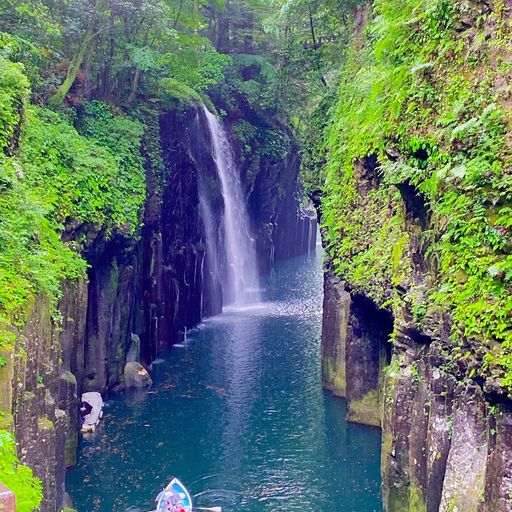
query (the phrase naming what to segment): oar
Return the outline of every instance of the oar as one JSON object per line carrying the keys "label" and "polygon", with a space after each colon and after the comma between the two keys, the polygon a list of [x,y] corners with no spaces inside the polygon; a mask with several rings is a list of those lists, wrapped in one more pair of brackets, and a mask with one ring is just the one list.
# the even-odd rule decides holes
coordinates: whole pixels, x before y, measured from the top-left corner
{"label": "oar", "polygon": [[223,512],[222,511],[221,507],[194,507],[193,510],[198,511],[219,512]]}

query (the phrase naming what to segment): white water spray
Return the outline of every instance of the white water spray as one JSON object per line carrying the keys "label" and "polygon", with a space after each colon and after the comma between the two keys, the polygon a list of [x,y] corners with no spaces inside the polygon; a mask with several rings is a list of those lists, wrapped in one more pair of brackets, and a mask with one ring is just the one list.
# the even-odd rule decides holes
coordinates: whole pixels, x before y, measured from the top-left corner
{"label": "white water spray", "polygon": [[226,304],[241,305],[259,301],[259,281],[255,242],[251,235],[245,197],[242,189],[239,170],[236,165],[232,148],[226,133],[222,126],[214,115],[205,108],[204,111],[212,141],[212,155],[216,165],[221,186],[221,190],[224,203],[224,213],[223,220],[226,267],[223,285],[223,293]]}

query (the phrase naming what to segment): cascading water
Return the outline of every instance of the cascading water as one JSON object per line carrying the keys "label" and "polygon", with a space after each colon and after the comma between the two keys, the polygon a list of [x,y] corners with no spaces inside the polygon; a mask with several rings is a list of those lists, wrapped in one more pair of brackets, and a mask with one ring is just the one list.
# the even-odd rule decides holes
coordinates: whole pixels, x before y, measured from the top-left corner
{"label": "cascading water", "polygon": [[[221,277],[219,273],[218,234],[216,228],[217,222],[213,215],[211,206],[207,198],[207,194],[204,189],[204,184],[200,183],[199,191],[200,197],[200,212],[204,225],[206,237],[206,266],[207,272],[202,271],[203,290],[203,294],[201,306],[201,317],[219,314],[222,310],[222,295],[221,290],[222,286]],[[204,309],[204,297],[206,293],[207,299],[207,307]],[[203,259],[203,270],[205,261]]]}
{"label": "cascading water", "polygon": [[204,112],[211,138],[212,154],[218,173],[224,205],[223,226],[223,235],[220,239],[224,241],[225,259],[225,269],[222,284],[224,303],[228,304],[241,305],[259,301],[259,280],[255,246],[255,242],[251,235],[246,203],[241,184],[239,170],[236,165],[232,147],[225,131],[213,113],[204,108]]}

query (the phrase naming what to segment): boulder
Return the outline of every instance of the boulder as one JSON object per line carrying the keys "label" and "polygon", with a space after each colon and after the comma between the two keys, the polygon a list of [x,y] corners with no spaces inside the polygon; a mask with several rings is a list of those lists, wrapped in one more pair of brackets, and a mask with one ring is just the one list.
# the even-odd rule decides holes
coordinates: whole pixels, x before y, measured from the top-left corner
{"label": "boulder", "polygon": [[126,388],[143,388],[151,386],[153,382],[149,374],[145,368],[139,363],[135,362],[129,362],[125,364],[124,372],[124,376],[125,384]]}

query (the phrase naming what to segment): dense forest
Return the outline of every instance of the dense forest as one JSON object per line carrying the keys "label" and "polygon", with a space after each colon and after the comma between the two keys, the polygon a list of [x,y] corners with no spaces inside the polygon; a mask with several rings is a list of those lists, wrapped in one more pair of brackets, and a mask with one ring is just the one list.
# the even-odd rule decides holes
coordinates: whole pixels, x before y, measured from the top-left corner
{"label": "dense forest", "polygon": [[[19,512],[36,510],[44,496],[40,480],[19,460],[25,457],[15,445],[14,374],[36,354],[28,353],[23,333],[38,302],[45,301],[56,333],[65,324],[61,304],[67,283],[84,281],[98,258],[98,249],[115,240],[120,253],[143,235],[146,197],[163,192],[167,173],[160,131],[164,113],[203,105],[228,123],[243,168],[247,196],[258,198],[258,178],[265,161],[275,166],[297,150],[301,158],[300,202],[303,206],[312,199],[317,207],[326,255],[325,270],[355,300],[391,319],[388,348],[378,357],[375,383],[350,402],[347,380],[336,353],[322,352],[324,386],[349,399],[349,417],[383,427],[383,495],[386,511],[480,510],[512,510],[510,482],[493,486],[511,468],[489,448],[512,454],[504,419],[512,397],[512,176],[510,55],[511,9],[509,1],[443,0],[142,0],[0,0],[0,400],[0,481],[16,492]],[[397,411],[401,391],[427,389],[435,379],[439,388],[432,396],[455,401],[461,388],[481,397],[484,409],[488,469],[475,469],[474,480],[462,481],[454,469],[453,488],[441,490],[445,472],[451,474],[448,447],[433,449],[428,467],[417,470],[409,430],[416,425],[413,412]],[[50,381],[60,356],[45,361],[26,378],[35,390]],[[451,430],[456,416],[450,405],[442,419],[445,445],[457,437]],[[285,197],[287,185],[280,183],[268,193],[276,204]],[[438,459],[444,463],[440,485],[435,472]],[[422,408],[433,410],[433,400],[423,397]],[[394,416],[412,417],[406,429]]]}

